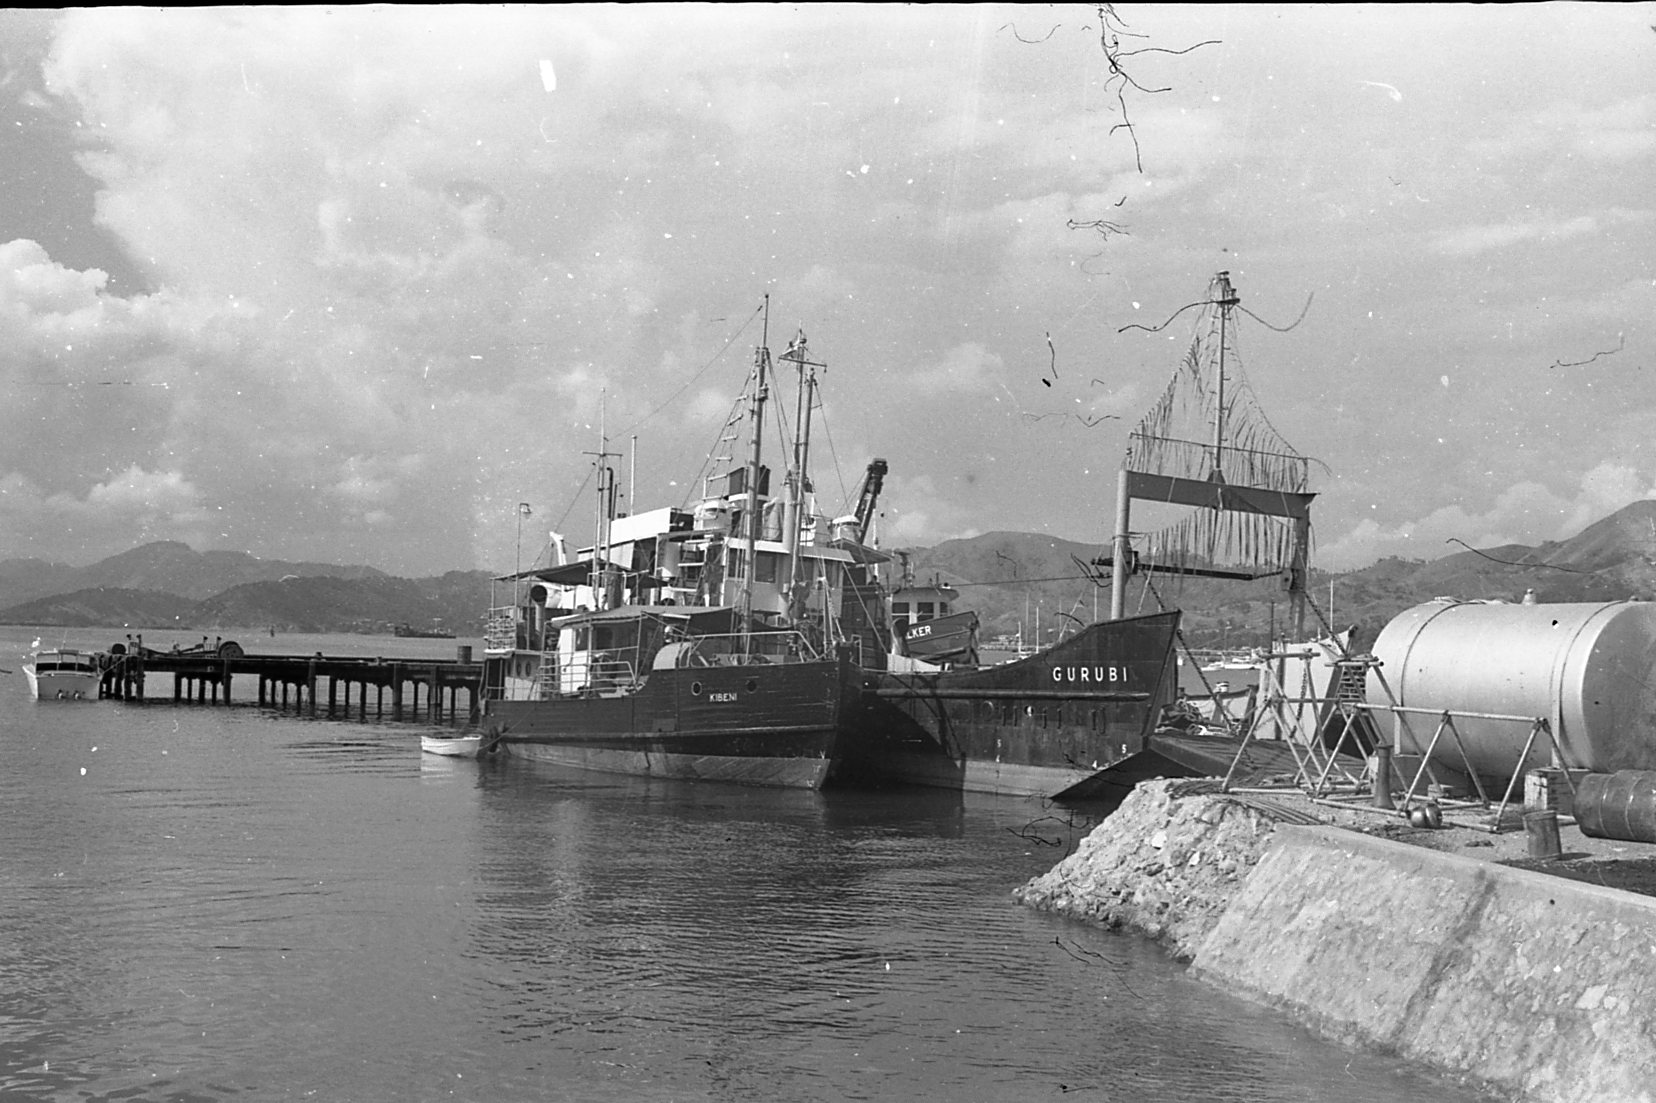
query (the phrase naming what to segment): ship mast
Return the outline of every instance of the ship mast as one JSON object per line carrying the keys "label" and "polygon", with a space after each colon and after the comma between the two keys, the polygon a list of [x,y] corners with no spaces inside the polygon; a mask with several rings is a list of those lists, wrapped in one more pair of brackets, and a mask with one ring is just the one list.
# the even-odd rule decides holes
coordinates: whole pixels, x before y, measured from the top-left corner
{"label": "ship mast", "polygon": [[764,298],[764,314],[761,345],[755,350],[755,387],[752,402],[752,442],[751,459],[747,473],[746,502],[744,517],[748,540],[738,610],[741,621],[744,653],[751,647],[753,585],[755,581],[759,539],[762,529],[758,500],[764,406],[767,396],[767,379],[770,362],[768,343],[769,293]]}
{"label": "ship mast", "polygon": [[607,393],[600,393],[599,450],[587,454],[595,455],[597,489],[592,566],[590,573],[594,611],[605,610],[609,587],[610,559],[609,536],[614,506],[614,472],[609,468],[607,460],[619,454],[608,452],[604,425]]}
{"label": "ship mast", "polygon": [[[1093,562],[1112,568],[1110,619],[1124,617],[1127,579],[1139,571],[1242,580],[1283,575],[1298,619],[1302,621],[1310,533],[1308,460],[1284,441],[1257,407],[1246,386],[1229,393],[1230,374],[1241,369],[1230,364],[1231,316],[1240,301],[1226,271],[1212,279],[1189,353],[1163,395],[1129,436],[1128,453],[1118,475],[1113,555]],[[1154,533],[1143,534],[1160,561],[1140,560],[1132,548],[1131,504],[1133,500],[1193,508],[1182,521]],[[1213,402],[1211,446],[1198,441],[1209,400]],[[1217,567],[1225,556],[1238,556],[1244,561],[1233,567]],[[1204,363],[1215,366],[1216,377],[1206,375]]]}
{"label": "ship mast", "polygon": [[1233,308],[1240,302],[1229,280],[1228,272],[1220,272],[1214,279],[1217,295],[1215,302],[1218,307],[1219,340],[1218,344],[1213,466],[1210,478],[1213,482],[1224,482],[1223,469],[1223,456],[1226,426],[1225,362],[1228,321]]}
{"label": "ship mast", "polygon": [[806,336],[800,329],[780,359],[795,365],[799,374],[792,462],[787,481],[787,500],[785,504],[783,538],[788,565],[784,598],[791,615],[799,580],[798,541],[807,494],[811,418],[817,384],[816,369],[826,365],[810,360]]}

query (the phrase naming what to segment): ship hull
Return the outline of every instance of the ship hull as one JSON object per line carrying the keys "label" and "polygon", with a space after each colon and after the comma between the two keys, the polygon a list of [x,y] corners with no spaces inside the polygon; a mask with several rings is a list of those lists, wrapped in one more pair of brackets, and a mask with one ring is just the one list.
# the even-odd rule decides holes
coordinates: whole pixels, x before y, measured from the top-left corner
{"label": "ship hull", "polygon": [[846,659],[806,662],[654,670],[640,689],[624,694],[519,701],[497,700],[485,704],[485,729],[506,754],[565,767],[631,775],[809,789],[820,788],[831,776],[844,741],[846,720],[861,691],[857,673]]}
{"label": "ship hull", "polygon": [[1173,650],[1179,615],[1175,612],[1093,624],[1072,638],[1029,657],[995,667],[924,674],[883,672],[871,675],[854,754],[848,755],[862,781],[919,785],[1005,795],[1061,799],[1102,770],[1143,748],[1174,688]]}
{"label": "ship hull", "polygon": [[92,700],[97,699],[100,673],[95,657],[88,653],[68,649],[36,651],[22,667],[33,698],[38,701],[69,701]]}
{"label": "ship hull", "polygon": [[66,672],[38,673],[33,667],[25,665],[23,669],[33,698],[38,701],[75,701],[96,699],[98,690],[98,679],[96,673]]}

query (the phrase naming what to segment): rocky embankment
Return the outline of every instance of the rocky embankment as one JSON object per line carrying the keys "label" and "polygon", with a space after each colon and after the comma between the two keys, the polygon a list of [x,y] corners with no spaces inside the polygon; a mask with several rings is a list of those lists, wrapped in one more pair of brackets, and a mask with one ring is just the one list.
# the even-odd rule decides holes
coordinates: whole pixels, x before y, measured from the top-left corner
{"label": "rocky embankment", "polygon": [[[1586,838],[1571,823],[1556,861],[1523,863],[1525,835],[1446,819],[1442,828],[1413,828],[1402,815],[1254,793],[1221,794],[1216,779],[1145,782],[1063,862],[1014,893],[1025,904],[1154,937],[1206,983],[1283,1010],[1324,1037],[1423,1063],[1508,1098],[1545,1103],[1597,1103],[1607,1099],[1656,1103],[1656,1042],[1644,1010],[1656,1005],[1656,899],[1611,885],[1642,878],[1652,844]],[[1589,876],[1555,875],[1557,866],[1590,860]]]}
{"label": "rocky embankment", "polygon": [[1155,939],[1179,959],[1189,961],[1264,853],[1278,822],[1308,822],[1300,812],[1264,799],[1221,794],[1215,781],[1161,780],[1140,784],[1116,812],[1082,841],[1075,852],[1048,872],[1013,892],[1023,904],[1116,928],[1132,929]]}

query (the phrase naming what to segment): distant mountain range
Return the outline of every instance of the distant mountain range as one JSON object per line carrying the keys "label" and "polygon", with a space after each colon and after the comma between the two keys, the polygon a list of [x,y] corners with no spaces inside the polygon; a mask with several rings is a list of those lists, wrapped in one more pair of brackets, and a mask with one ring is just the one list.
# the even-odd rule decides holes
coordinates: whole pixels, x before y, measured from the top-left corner
{"label": "distant mountain range", "polygon": [[[29,558],[0,561],[0,623],[48,626],[212,629],[272,627],[282,631],[388,633],[397,625],[477,637],[491,602],[490,574],[474,570],[421,579],[396,578],[374,568],[260,559],[244,552],[198,552],[178,542],[159,541],[79,569]],[[1430,561],[1389,558],[1358,571],[1336,574],[1312,570],[1307,584],[1315,610],[1306,612],[1305,632],[1358,624],[1371,634],[1404,609],[1437,596],[1517,601],[1530,589],[1546,603],[1656,597],[1656,499],[1633,503],[1565,541],[1470,550]],[[1108,613],[1108,585],[1090,581],[1104,547],[1026,533],[999,532],[905,551],[915,582],[939,580],[959,589],[959,607],[978,611],[984,636],[1021,634],[1029,644]],[[1156,611],[1156,599],[1185,611],[1184,634],[1191,647],[1265,644],[1274,630],[1295,635],[1281,579],[1233,582],[1155,575],[1153,596],[1134,583],[1128,613]]]}
{"label": "distant mountain range", "polygon": [[[1310,570],[1304,630],[1308,635],[1359,624],[1370,637],[1404,609],[1442,595],[1467,600],[1520,600],[1531,589],[1542,602],[1596,602],[1636,598],[1656,600],[1656,499],[1633,503],[1564,541],[1469,550],[1434,560],[1384,559],[1364,569],[1341,573]],[[1051,634],[1062,623],[1093,620],[1095,602],[1100,616],[1108,616],[1108,582],[1098,587],[1081,577],[1081,566],[1108,552],[1106,548],[1030,534],[993,533],[971,539],[952,541],[911,553],[916,581],[939,579],[960,588],[960,606],[977,610],[986,634],[1023,632],[1028,642]],[[1153,590],[1148,593],[1137,578],[1130,588],[1128,614],[1158,611],[1158,602],[1184,610],[1183,634],[1191,646],[1252,646],[1266,643],[1274,633],[1296,635],[1282,578],[1243,582],[1151,575]]]}
{"label": "distant mountain range", "polygon": [[395,578],[376,568],[262,559],[244,552],[217,551],[199,552],[180,542],[155,542],[78,569],[28,558],[0,561],[0,623],[78,627],[184,628],[269,627],[291,632],[391,632],[396,625],[477,635],[489,606],[490,576],[487,572],[452,572],[438,577],[414,580]]}

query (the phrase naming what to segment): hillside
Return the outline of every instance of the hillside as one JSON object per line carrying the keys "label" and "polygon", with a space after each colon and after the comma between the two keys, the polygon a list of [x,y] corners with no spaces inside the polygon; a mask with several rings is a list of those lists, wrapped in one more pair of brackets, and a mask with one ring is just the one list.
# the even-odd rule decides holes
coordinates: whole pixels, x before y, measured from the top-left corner
{"label": "hillside", "polygon": [[[488,573],[454,572],[428,579],[397,579],[371,567],[268,561],[240,552],[195,552],[185,544],[157,542],[83,568],[22,559],[0,562],[0,623],[71,626],[221,628],[273,627],[292,632],[388,632],[397,623],[476,636],[491,600]],[[1639,501],[1562,541],[1461,551],[1434,561],[1385,559],[1361,570],[1339,574],[1311,570],[1303,628],[1292,623],[1289,599],[1278,577],[1244,582],[1153,576],[1151,587],[1138,577],[1128,589],[1129,615],[1173,607],[1185,610],[1184,633],[1190,646],[1252,646],[1282,634],[1314,633],[1358,624],[1371,634],[1409,606],[1439,596],[1517,601],[1530,589],[1547,602],[1656,599],[1656,501]],[[916,583],[945,582],[959,590],[958,607],[978,612],[984,637],[1019,634],[1031,644],[1108,614],[1109,576],[1091,564],[1104,548],[1037,534],[997,532],[896,552]]]}
{"label": "hillside", "polygon": [[196,552],[181,543],[163,542],[144,546],[81,569],[27,560],[10,560],[0,565],[0,593],[40,595],[0,607],[0,623],[77,627],[184,628],[199,630],[260,627],[307,632],[389,632],[398,624],[470,635],[480,632],[490,598],[489,575],[483,572],[451,572],[439,577],[414,580],[393,578],[374,568],[264,560],[239,552]]}
{"label": "hillside", "polygon": [[0,607],[51,594],[62,593],[78,588],[74,581],[76,568],[35,558],[0,560]]}
{"label": "hillside", "polygon": [[385,573],[369,567],[261,559],[245,552],[229,551],[196,552],[187,545],[173,540],[149,543],[78,569],[36,560],[0,560],[0,610],[32,599],[80,590],[113,589],[161,592],[199,601],[241,584],[295,577],[385,578]]}
{"label": "hillside", "polygon": [[977,612],[983,636],[1018,634],[1021,625],[1026,640],[1034,642],[1038,627],[1042,635],[1073,617],[1090,623],[1096,602],[1098,616],[1108,615],[1108,577],[1100,587],[1090,580],[1088,563],[1103,552],[1099,547],[1037,534],[994,532],[973,538],[947,541],[930,548],[902,549],[899,554],[908,556],[913,581],[921,584],[942,581],[960,592],[959,607]]}
{"label": "hillside", "polygon": [[172,594],[155,591],[100,587],[84,589],[23,603],[0,612],[0,623],[73,627],[114,627],[154,628],[194,627],[196,603]]}
{"label": "hillside", "polygon": [[[1656,599],[1656,499],[1635,502],[1568,539],[1531,547],[1518,545],[1459,552],[1434,561],[1388,558],[1360,570],[1342,573],[1309,571],[1304,630],[1311,633],[1357,624],[1372,634],[1406,608],[1438,596],[1517,601],[1530,589],[1544,602],[1610,601],[1629,598]],[[978,611],[986,636],[1020,631],[1032,642],[1037,626],[1047,636],[1071,616],[1090,620],[1094,600],[1107,615],[1108,577],[1095,586],[1080,565],[1104,553],[1103,548],[1028,534],[995,533],[908,552],[914,578],[923,582],[938,578],[960,589],[960,606]],[[1129,586],[1127,613],[1153,612],[1164,606],[1184,609],[1184,635],[1192,646],[1252,646],[1266,643],[1276,633],[1298,634],[1290,619],[1290,604],[1281,578],[1236,582],[1157,575],[1148,590],[1140,577]]]}
{"label": "hillside", "polygon": [[471,587],[450,587],[442,597],[420,582],[381,576],[355,579],[331,577],[294,578],[236,586],[196,605],[195,618],[203,626],[270,625],[301,632],[384,632],[401,623],[422,628],[442,628],[462,636],[477,633],[486,614],[487,575],[471,575]]}

